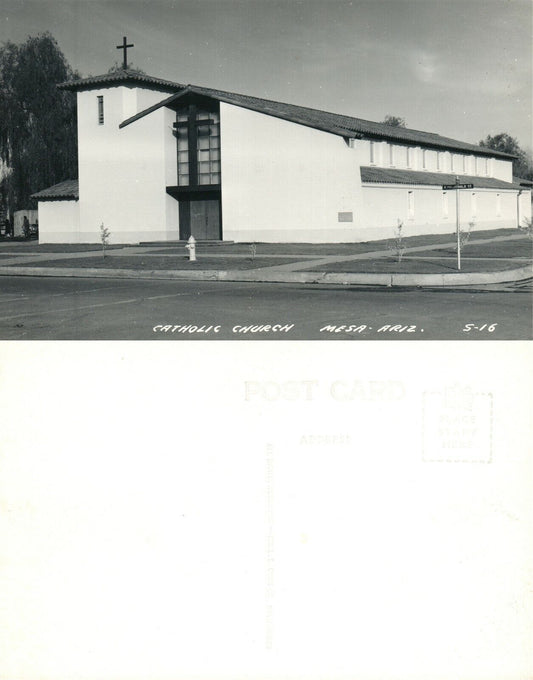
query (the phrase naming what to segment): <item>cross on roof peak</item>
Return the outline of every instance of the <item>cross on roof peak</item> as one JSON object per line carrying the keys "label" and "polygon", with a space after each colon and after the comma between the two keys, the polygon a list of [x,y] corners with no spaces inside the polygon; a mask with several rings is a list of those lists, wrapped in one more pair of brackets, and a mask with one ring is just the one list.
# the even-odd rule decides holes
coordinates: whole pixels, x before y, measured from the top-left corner
{"label": "cross on roof peak", "polygon": [[122,49],[124,53],[123,60],[123,70],[127,70],[128,66],[127,61],[127,49],[135,46],[132,44],[127,44],[127,37],[124,36],[122,45],[119,45],[115,47],[118,49]]}

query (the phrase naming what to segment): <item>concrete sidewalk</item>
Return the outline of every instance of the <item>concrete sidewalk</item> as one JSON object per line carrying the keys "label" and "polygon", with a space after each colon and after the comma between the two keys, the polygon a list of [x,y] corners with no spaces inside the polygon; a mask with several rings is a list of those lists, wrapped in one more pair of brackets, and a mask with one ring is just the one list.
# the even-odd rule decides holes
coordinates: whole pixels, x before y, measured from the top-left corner
{"label": "concrete sidewalk", "polygon": [[[283,253],[283,244],[268,244],[270,250],[281,250],[273,254],[255,254],[253,262],[258,265],[247,269],[149,269],[83,267],[81,262],[99,255],[99,250],[89,250],[81,252],[54,252],[3,254],[0,244],[0,275],[102,278],[117,278],[203,280],[262,282],[317,283],[395,286],[435,286],[485,284],[518,281],[533,277],[533,268],[529,257],[473,258],[479,260],[500,260],[509,267],[494,271],[429,273],[361,272],[328,271],[328,265],[359,260],[373,260],[391,257],[391,249],[383,248],[352,254],[327,255],[302,253],[298,254],[298,244],[290,244],[294,254]],[[111,250],[112,258],[160,257],[177,258],[176,252],[161,253],[161,243],[148,246],[127,246]],[[408,260],[411,254],[456,248],[456,242],[449,241],[405,247],[404,254]],[[523,234],[509,230],[509,234],[471,239],[467,247],[524,239]],[[244,259],[251,257],[245,253],[216,252],[216,248],[205,247],[204,253],[209,250],[209,259]],[[261,266],[261,261],[266,259],[289,259],[293,261],[281,264]],[[61,266],[60,261],[79,260],[80,266]],[[40,263],[56,261],[58,266],[39,266]],[[346,244],[339,244],[339,250],[346,248]],[[322,271],[305,271],[320,267]],[[301,251],[309,249],[302,244]],[[176,248],[180,251],[181,244],[176,244]],[[359,244],[348,244],[353,248]],[[201,266],[201,255],[197,264]],[[239,248],[244,244],[234,244]]]}

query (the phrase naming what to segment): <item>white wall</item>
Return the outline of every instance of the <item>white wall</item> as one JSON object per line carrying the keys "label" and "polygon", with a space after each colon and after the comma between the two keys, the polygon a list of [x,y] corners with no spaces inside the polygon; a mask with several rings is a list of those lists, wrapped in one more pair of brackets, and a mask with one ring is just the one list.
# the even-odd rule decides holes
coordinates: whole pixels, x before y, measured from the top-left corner
{"label": "white wall", "polygon": [[[447,216],[444,207],[443,192],[440,188],[398,185],[369,185],[363,185],[363,196],[368,229],[367,234],[369,239],[390,238],[400,219],[403,223],[403,232],[405,236],[419,235],[426,233],[454,233],[456,226],[456,200],[455,191],[446,192],[448,205]],[[473,221],[475,230],[516,227],[517,217],[517,192],[477,189],[461,191],[459,201],[460,222],[464,227]],[[410,216],[408,208],[408,191],[413,191],[414,213]]]}
{"label": "white wall", "polygon": [[520,195],[518,200],[519,204],[518,211],[517,226],[524,227],[525,225],[525,221],[531,221],[532,217],[532,194],[531,190],[523,190]]}
{"label": "white wall", "polygon": [[[354,150],[349,148],[341,137],[226,104],[221,102],[221,146],[223,239],[239,241],[350,242],[359,240],[359,231],[364,223],[361,212],[359,167]],[[339,222],[338,212],[353,214],[353,222]]]}
{"label": "white wall", "polygon": [[79,203],[75,200],[62,200],[58,201],[38,201],[39,225],[39,243],[80,243],[79,228]]}
{"label": "white wall", "polygon": [[512,182],[513,173],[512,170],[512,161],[507,161],[499,159],[493,159],[493,176],[503,181]]}
{"label": "white wall", "polygon": [[[172,133],[173,112],[164,107],[120,130],[119,125],[124,119],[164,98],[164,93],[143,89],[120,86],[78,93],[78,113],[80,216],[79,238],[81,242],[99,242],[99,229],[102,222],[111,231],[110,243],[136,243],[140,241],[175,240],[179,238],[177,202],[166,194],[165,187],[170,184],[176,184],[176,143]],[[104,96],[104,124],[99,126],[97,100],[98,95]]]}

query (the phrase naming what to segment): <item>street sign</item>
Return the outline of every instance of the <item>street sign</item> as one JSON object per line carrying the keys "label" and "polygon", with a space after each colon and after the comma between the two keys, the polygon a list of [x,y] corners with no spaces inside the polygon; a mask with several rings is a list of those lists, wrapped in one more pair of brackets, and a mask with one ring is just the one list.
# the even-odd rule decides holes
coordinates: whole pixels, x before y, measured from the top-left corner
{"label": "street sign", "polygon": [[444,190],[463,189],[470,189],[474,188],[474,184],[453,184],[449,185],[442,185],[442,189]]}
{"label": "street sign", "polygon": [[[457,248],[457,267],[459,271],[461,268],[461,235],[459,214],[460,210],[460,206],[459,193],[457,192],[455,196],[456,212],[456,226]],[[469,189],[473,189],[474,185],[470,183],[459,183],[460,177],[455,176],[456,183],[454,184],[441,185],[444,191],[452,190]]]}

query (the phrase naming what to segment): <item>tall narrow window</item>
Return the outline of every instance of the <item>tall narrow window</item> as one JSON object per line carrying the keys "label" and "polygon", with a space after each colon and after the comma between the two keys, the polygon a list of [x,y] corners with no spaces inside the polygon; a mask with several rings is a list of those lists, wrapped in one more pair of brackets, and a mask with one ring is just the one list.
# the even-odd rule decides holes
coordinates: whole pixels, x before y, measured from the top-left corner
{"label": "tall narrow window", "polygon": [[220,184],[220,121],[218,111],[209,111],[197,108],[194,104],[177,112],[175,127],[177,139],[178,169],[178,186],[216,185]]}
{"label": "tall narrow window", "polygon": [[449,203],[448,194],[445,190],[442,195],[442,208],[443,218],[448,218],[449,214]]}
{"label": "tall narrow window", "polygon": [[389,163],[392,167],[394,164],[394,148],[392,143],[390,144],[389,145]]}
{"label": "tall narrow window", "polygon": [[373,164],[375,163],[375,148],[374,144],[376,144],[372,141],[370,141],[370,152],[369,150],[370,156],[370,163]]}
{"label": "tall narrow window", "polygon": [[475,157],[474,165],[475,167],[475,174],[476,176],[480,175],[480,159],[477,157]]}
{"label": "tall narrow window", "polygon": [[463,155],[462,158],[462,167],[463,173],[466,173],[467,169],[466,159],[466,155]]}
{"label": "tall narrow window", "polygon": [[422,152],[422,165],[423,169],[427,169],[427,164],[426,149],[423,149]]}
{"label": "tall narrow window", "polygon": [[408,191],[408,216],[410,219],[414,218],[414,192],[412,191]]}
{"label": "tall narrow window", "polygon": [[198,133],[197,143],[198,163],[198,184],[203,185],[220,184],[220,132],[219,117],[218,113],[198,111],[197,117]]}
{"label": "tall narrow window", "polygon": [[489,172],[488,171],[488,158],[485,158],[484,161],[484,172],[485,176],[488,176]]}
{"label": "tall narrow window", "polygon": [[410,147],[406,147],[406,165],[409,169],[412,165],[412,150]]}
{"label": "tall narrow window", "polygon": [[99,126],[104,124],[104,109],[103,96],[97,96],[98,112],[98,122]]}
{"label": "tall narrow window", "polygon": [[185,186],[189,185],[189,156],[188,133],[188,114],[186,110],[183,112],[178,112],[176,118],[177,122],[176,127],[177,144],[178,164],[178,184],[181,186]]}
{"label": "tall narrow window", "polygon": [[441,170],[441,163],[442,165],[441,156],[441,152],[437,152],[437,170]]}
{"label": "tall narrow window", "polygon": [[454,172],[454,164],[455,166],[454,159],[454,154],[452,153],[450,153],[450,171],[453,172]]}

